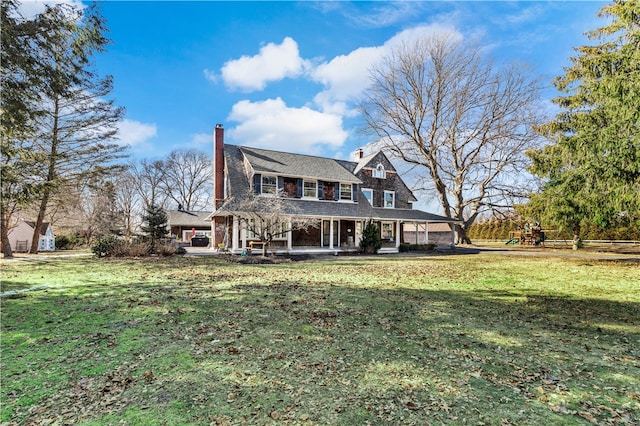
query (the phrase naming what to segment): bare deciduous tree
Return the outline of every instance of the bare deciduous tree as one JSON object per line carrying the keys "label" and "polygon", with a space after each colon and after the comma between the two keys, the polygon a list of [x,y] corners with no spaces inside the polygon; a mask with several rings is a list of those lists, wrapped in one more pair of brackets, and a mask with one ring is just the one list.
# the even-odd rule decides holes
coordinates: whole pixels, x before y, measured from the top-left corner
{"label": "bare deciduous tree", "polygon": [[166,208],[167,198],[168,198],[164,189],[165,173],[166,173],[165,162],[161,160],[151,160],[143,159],[138,164],[134,163],[130,164],[129,169],[139,196],[141,197],[144,205],[143,210],[155,206],[162,208]]}
{"label": "bare deciduous tree", "polygon": [[115,200],[116,208],[120,215],[123,223],[123,235],[126,240],[130,242],[135,230],[140,226],[141,222],[140,218],[144,210],[141,205],[141,197],[138,191],[138,182],[136,178],[130,170],[127,170],[118,175],[115,196]]}
{"label": "bare deciduous tree", "polygon": [[212,185],[213,181],[212,174],[212,163],[205,153],[195,150],[177,150],[170,153],[164,164],[165,168],[164,183],[164,190],[169,198],[173,200],[177,205],[187,211],[202,210],[210,208],[213,191]]}
{"label": "bare deciduous tree", "polygon": [[513,198],[525,195],[518,178],[526,165],[525,151],[533,145],[538,138],[531,128],[539,122],[536,106],[539,94],[537,82],[531,78],[523,67],[509,66],[498,69],[484,57],[479,47],[465,45],[455,36],[445,33],[398,47],[377,66],[371,70],[372,85],[365,94],[361,107],[368,129],[379,137],[390,153],[414,167],[428,185],[414,189],[435,192],[442,206],[444,215],[463,221],[456,229],[458,243],[468,243],[467,230],[479,214],[490,209],[511,206]]}
{"label": "bare deciduous tree", "polygon": [[263,242],[263,257],[267,253],[267,247],[274,239],[285,236],[289,233],[295,231],[304,231],[319,225],[319,219],[297,216],[298,210],[294,204],[281,193],[274,196],[264,196],[250,191],[240,197],[236,197],[225,205],[221,210],[231,213],[239,218],[240,223],[243,223],[249,236],[253,236]]}

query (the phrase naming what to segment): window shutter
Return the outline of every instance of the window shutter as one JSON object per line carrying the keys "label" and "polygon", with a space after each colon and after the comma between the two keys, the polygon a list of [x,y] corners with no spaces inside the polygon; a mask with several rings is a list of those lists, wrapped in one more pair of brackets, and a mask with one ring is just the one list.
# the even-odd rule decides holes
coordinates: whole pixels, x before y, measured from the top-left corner
{"label": "window shutter", "polygon": [[254,192],[257,194],[261,194],[261,174],[254,174]]}
{"label": "window shutter", "polygon": [[359,192],[358,188],[358,184],[352,184],[352,201],[357,202],[358,200],[358,192]]}
{"label": "window shutter", "polygon": [[317,186],[318,184],[318,199],[323,199],[323,188],[324,182],[322,181],[318,181]]}
{"label": "window shutter", "polygon": [[303,194],[303,179],[297,179],[297,198],[302,198]]}
{"label": "window shutter", "polygon": [[278,192],[284,189],[284,179],[282,176],[278,176],[277,181],[277,186],[276,191]]}
{"label": "window shutter", "polygon": [[337,201],[340,199],[340,184],[338,183],[334,183],[334,200]]}

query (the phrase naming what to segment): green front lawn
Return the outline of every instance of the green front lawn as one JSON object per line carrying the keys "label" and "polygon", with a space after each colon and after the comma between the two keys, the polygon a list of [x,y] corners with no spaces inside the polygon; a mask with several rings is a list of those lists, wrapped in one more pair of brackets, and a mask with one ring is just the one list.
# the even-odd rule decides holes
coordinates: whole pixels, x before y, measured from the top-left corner
{"label": "green front lawn", "polygon": [[432,424],[530,424],[640,424],[640,264],[539,257],[520,257],[484,254],[461,256],[400,256],[342,257],[263,265],[243,265],[212,257],[135,260],[70,258],[29,261],[2,261],[2,291],[41,286],[49,288],[27,292],[23,298],[2,299],[1,418],[2,424],[240,424]]}

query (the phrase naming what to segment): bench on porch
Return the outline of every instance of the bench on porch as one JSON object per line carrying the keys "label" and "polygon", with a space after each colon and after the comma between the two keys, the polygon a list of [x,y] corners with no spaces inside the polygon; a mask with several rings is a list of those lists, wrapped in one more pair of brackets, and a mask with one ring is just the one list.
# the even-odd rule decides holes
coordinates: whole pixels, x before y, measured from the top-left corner
{"label": "bench on porch", "polygon": [[261,241],[251,241],[247,244],[249,245],[249,249],[252,250],[255,248],[258,248],[263,249],[266,243]]}

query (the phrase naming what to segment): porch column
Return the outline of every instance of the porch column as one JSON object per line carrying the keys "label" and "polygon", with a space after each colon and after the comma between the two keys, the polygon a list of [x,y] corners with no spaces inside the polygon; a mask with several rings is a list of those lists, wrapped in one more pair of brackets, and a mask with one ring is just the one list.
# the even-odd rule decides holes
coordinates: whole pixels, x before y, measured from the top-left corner
{"label": "porch column", "polygon": [[232,229],[232,249],[234,250],[238,249],[239,245],[239,221],[237,216],[233,216]]}
{"label": "porch column", "polygon": [[451,247],[454,247],[455,245],[455,226],[451,226]]}
{"label": "porch column", "polygon": [[241,247],[243,250],[246,249],[247,245],[246,242],[247,237],[246,222],[244,221],[242,221],[241,230]]}
{"label": "porch column", "polygon": [[401,240],[402,225],[400,220],[399,220],[397,221],[396,222],[396,239],[395,246],[398,250],[399,249]]}
{"label": "porch column", "polygon": [[330,236],[329,241],[329,247],[330,249],[334,249],[334,221],[332,217],[330,219],[330,227],[329,232]]}
{"label": "porch column", "polygon": [[415,228],[415,244],[418,245],[419,243],[419,228],[420,224],[417,222],[416,222],[413,224]]}
{"label": "porch column", "polygon": [[428,244],[429,242],[429,223],[427,222],[425,222],[425,244]]}
{"label": "porch column", "polygon": [[287,239],[287,243],[288,251],[291,251],[292,249],[292,219],[293,218],[289,217],[287,227],[288,225]]}

